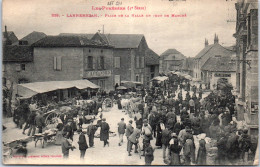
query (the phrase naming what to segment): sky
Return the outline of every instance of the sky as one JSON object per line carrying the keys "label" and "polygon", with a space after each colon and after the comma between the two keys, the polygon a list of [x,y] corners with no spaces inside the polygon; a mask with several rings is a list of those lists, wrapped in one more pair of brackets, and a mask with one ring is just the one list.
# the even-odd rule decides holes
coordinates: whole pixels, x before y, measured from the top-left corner
{"label": "sky", "polygon": [[[110,10],[92,10],[92,6],[97,7],[104,6],[109,7],[108,0],[18,0],[3,0],[2,25],[2,29],[7,26],[8,31],[13,31],[19,39],[34,31],[43,32],[48,35],[57,35],[60,33],[95,33],[102,29],[103,25],[105,33],[116,34],[144,34],[149,47],[159,55],[168,49],[175,49],[181,52],[187,57],[193,57],[197,55],[199,51],[203,49],[206,37],[211,45],[214,40],[214,33],[218,35],[220,44],[224,46],[230,46],[235,44],[235,39],[233,35],[235,32],[235,18],[236,14],[235,5],[235,0],[144,0],[115,0],[114,3],[118,2],[122,5],[111,5],[117,7],[145,7],[145,10],[118,10],[114,11]],[[186,17],[162,17],[158,18],[154,17],[104,17],[105,14],[112,15],[127,14],[131,16],[131,14],[143,15],[166,14],[186,14]],[[100,17],[91,18],[83,17],[66,17],[71,14],[96,14]],[[59,14],[61,17],[52,17],[52,14]],[[226,22],[230,20],[233,22]]]}

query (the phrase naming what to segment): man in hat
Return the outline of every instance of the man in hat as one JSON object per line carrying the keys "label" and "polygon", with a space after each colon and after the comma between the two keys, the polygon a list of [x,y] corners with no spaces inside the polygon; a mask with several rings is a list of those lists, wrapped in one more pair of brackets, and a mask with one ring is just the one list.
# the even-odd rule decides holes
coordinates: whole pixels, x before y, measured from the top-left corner
{"label": "man in hat", "polygon": [[92,121],[91,119],[90,124],[87,128],[87,134],[89,138],[89,145],[90,147],[94,147],[94,135],[97,129],[98,128],[94,125],[93,124],[93,119]]}
{"label": "man in hat", "polygon": [[154,137],[156,137],[156,128],[157,120],[156,111],[152,109],[152,110],[149,116],[148,115],[148,120],[151,127],[152,127],[152,132],[153,130]]}
{"label": "man in hat", "polygon": [[129,137],[129,139],[128,137],[129,141],[128,139],[129,143],[128,147],[129,145],[127,152],[128,150],[128,156],[131,156],[130,151],[131,153],[133,143],[135,146],[135,153],[139,153],[137,151],[137,145],[141,132],[141,127],[143,126],[139,125],[138,124],[137,128],[135,128],[133,132]]}
{"label": "man in hat", "polygon": [[43,112],[41,111],[40,110],[38,114],[35,118],[35,122],[38,129],[38,133],[42,133],[43,126],[44,128],[45,126],[45,122],[43,116]]}
{"label": "man in hat", "polygon": [[[35,119],[37,115],[36,112],[36,110],[32,110],[32,111],[29,116],[28,119],[29,127],[28,136],[30,136],[30,133],[33,137],[34,136],[36,129],[36,124]],[[31,132],[31,130],[32,131],[32,135]]]}
{"label": "man in hat", "polygon": [[69,119],[67,123],[64,128],[63,133],[66,134],[67,137],[73,141],[73,134],[74,136],[73,132],[74,134],[72,124],[72,119]]}
{"label": "man in hat", "polygon": [[152,129],[150,125],[149,125],[147,120],[144,120],[144,126],[142,132],[143,136],[144,134],[143,139],[143,146],[144,148],[143,149],[145,150],[145,145],[146,147],[147,143],[150,143],[150,139],[151,141],[153,139],[152,134]]}
{"label": "man in hat", "polygon": [[121,146],[123,142],[123,137],[125,133],[126,127],[126,123],[124,122],[124,118],[121,118],[121,120],[118,124],[118,128],[119,140],[119,144],[117,145]]}
{"label": "man in hat", "polygon": [[131,134],[133,133],[134,129],[132,125],[133,121],[131,120],[130,120],[128,125],[126,127],[126,133],[125,134],[127,138],[127,150],[129,146],[129,144],[128,139]]}
{"label": "man in hat", "polygon": [[109,143],[108,141],[109,137],[109,133],[110,127],[108,123],[106,122],[106,118],[103,118],[101,123],[100,136],[100,140],[103,141],[104,141],[104,148],[107,144],[109,147]]}
{"label": "man in hat", "polygon": [[[171,137],[171,132],[168,128],[168,126],[165,126],[167,127],[163,130],[162,131],[162,140],[161,138],[163,153],[163,157],[164,161],[166,157],[166,152],[167,148],[169,149],[169,144]],[[169,150],[168,152],[169,155]]]}
{"label": "man in hat", "polygon": [[248,158],[248,154],[251,144],[251,139],[249,135],[248,134],[248,130],[246,129],[244,129],[243,128],[242,133],[238,141],[239,143],[239,147],[241,151],[240,157],[246,165]]}
{"label": "man in hat", "polygon": [[75,147],[72,146],[71,142],[69,142],[69,136],[66,134],[64,134],[64,137],[62,142],[61,145],[63,156],[64,159],[67,159],[69,156],[69,151],[71,148],[72,152]]}

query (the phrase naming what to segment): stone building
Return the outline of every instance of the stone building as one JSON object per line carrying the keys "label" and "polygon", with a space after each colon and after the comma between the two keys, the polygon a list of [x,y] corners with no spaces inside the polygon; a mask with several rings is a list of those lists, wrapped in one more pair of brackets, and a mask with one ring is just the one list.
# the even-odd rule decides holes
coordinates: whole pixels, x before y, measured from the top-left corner
{"label": "stone building", "polygon": [[[153,50],[149,49],[146,54],[145,60],[146,64],[146,80],[149,81],[153,78],[159,75],[159,59],[160,59],[159,55],[154,52]],[[148,82],[147,83],[148,85]]]}
{"label": "stone building", "polygon": [[236,104],[238,112],[238,120],[245,120],[245,121],[249,127],[250,134],[254,135],[258,135],[258,73],[258,0],[241,0],[234,4],[237,12],[236,25],[236,33],[233,35],[236,39],[236,57],[237,59],[236,82],[238,97],[236,100]]}
{"label": "stone building", "polygon": [[219,40],[217,35],[215,33],[214,44],[209,45],[208,41],[206,39],[205,42],[205,47],[195,56],[194,60],[193,73],[193,77],[202,81],[205,80],[206,75],[205,77],[201,69],[202,67],[210,57],[221,56],[229,56],[229,57],[235,54],[235,53],[231,48],[231,50],[224,47],[219,44]]}
{"label": "stone building", "polygon": [[33,62],[31,82],[44,81],[64,81],[86,79],[100,86],[104,90],[108,91],[113,89],[114,83],[113,78],[113,51],[112,47],[101,42],[95,42],[90,40],[86,38],[73,36],[48,36],[33,44],[34,51],[33,54],[34,58]]}
{"label": "stone building", "polygon": [[146,53],[149,49],[144,35],[140,34],[104,34],[100,33],[92,34],[81,34],[65,33],[61,33],[60,36],[73,36],[86,37],[94,41],[100,41],[108,45],[113,46],[114,66],[113,70],[114,76],[114,84],[118,83],[119,86],[122,81],[131,81],[140,83],[144,84],[147,82],[146,79]]}
{"label": "stone building", "polygon": [[175,49],[168,49],[160,55],[160,67],[159,72],[162,73],[166,73],[170,71],[180,71],[183,63],[186,57],[181,53]]}
{"label": "stone building", "polygon": [[207,85],[208,89],[212,89],[212,90],[217,88],[217,82],[224,79],[225,80],[234,87],[236,86],[236,70],[235,57],[227,56],[216,56],[214,57],[210,57],[201,68],[201,70],[203,74],[203,82]]}

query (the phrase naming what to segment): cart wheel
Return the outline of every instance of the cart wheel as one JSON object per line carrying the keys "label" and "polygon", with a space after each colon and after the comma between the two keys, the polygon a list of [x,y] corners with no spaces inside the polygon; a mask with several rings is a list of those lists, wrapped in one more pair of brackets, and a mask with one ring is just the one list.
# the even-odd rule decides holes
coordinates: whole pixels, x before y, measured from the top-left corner
{"label": "cart wheel", "polygon": [[50,125],[48,124],[52,124],[57,123],[52,121],[57,120],[53,118],[57,118],[60,116],[56,113],[51,113],[47,115],[45,121],[46,126]]}

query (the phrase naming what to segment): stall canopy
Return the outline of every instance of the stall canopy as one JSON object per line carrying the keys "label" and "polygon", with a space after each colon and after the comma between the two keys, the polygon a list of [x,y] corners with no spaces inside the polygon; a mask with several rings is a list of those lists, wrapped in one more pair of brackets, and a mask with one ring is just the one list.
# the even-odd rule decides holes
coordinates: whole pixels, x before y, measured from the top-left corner
{"label": "stall canopy", "polygon": [[127,88],[123,86],[120,86],[116,88],[119,90],[126,90]]}
{"label": "stall canopy", "polygon": [[154,77],[152,80],[160,81],[164,81],[168,79],[168,77],[164,76],[156,76],[158,77]]}
{"label": "stall canopy", "polygon": [[38,82],[22,84],[18,84],[17,88],[18,92],[18,96],[19,95],[23,97],[29,98],[37,94],[45,93],[48,92],[61,89],[66,89],[75,87],[78,89],[87,89],[85,88],[98,89],[99,87],[99,86],[94,84],[91,82],[87,80],[74,80],[72,81],[54,81],[42,82]]}

